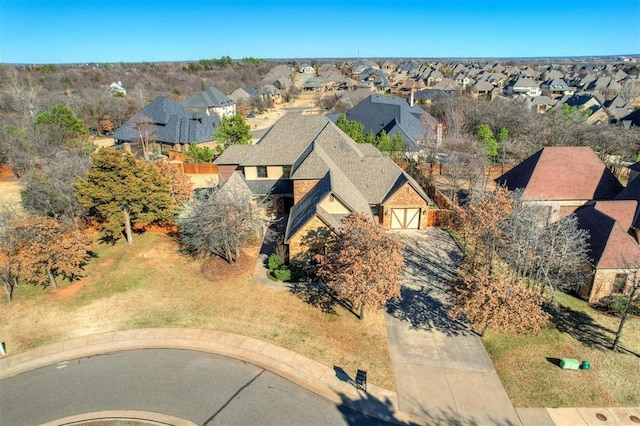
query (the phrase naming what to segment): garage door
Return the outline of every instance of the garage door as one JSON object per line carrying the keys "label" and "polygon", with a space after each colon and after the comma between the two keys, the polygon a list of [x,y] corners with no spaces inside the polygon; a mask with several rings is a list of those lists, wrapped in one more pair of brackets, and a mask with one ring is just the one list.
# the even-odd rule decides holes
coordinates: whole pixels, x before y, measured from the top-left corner
{"label": "garage door", "polygon": [[394,209],[391,209],[391,229],[418,229],[420,220],[420,208],[398,208]]}

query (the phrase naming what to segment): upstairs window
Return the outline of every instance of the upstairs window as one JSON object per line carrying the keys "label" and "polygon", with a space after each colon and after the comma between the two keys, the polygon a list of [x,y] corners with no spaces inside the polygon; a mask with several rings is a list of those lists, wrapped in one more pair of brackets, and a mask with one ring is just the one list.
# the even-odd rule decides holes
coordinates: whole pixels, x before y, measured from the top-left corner
{"label": "upstairs window", "polygon": [[283,170],[282,177],[285,178],[289,178],[291,174],[292,165],[286,165],[282,167],[282,172]]}
{"label": "upstairs window", "polygon": [[257,166],[257,177],[260,178],[267,178],[267,166]]}

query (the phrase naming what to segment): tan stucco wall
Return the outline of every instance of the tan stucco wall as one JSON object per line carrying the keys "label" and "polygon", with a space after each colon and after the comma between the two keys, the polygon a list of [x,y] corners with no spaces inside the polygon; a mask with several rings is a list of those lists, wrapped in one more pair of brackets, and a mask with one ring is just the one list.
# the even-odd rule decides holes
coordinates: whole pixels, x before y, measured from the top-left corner
{"label": "tan stucco wall", "polygon": [[301,254],[305,253],[308,248],[303,242],[303,241],[310,231],[316,231],[321,228],[328,229],[324,223],[319,219],[315,216],[311,220],[296,233],[289,241],[289,253],[290,259],[294,260],[299,258]]}
{"label": "tan stucco wall", "polygon": [[256,180],[257,178],[257,168],[254,166],[245,166],[244,169],[244,174],[246,179],[249,180]]}
{"label": "tan stucco wall", "polygon": [[[575,212],[580,207],[586,204],[590,200],[526,200],[526,204],[534,206],[547,207],[550,213],[549,222],[554,222]],[[540,218],[545,222],[546,218]]]}
{"label": "tan stucco wall", "polygon": [[297,204],[304,196],[307,192],[317,184],[319,180],[294,180],[294,203]]}
{"label": "tan stucco wall", "polygon": [[334,197],[332,202],[331,199],[331,195],[327,195],[319,204],[319,206],[329,213],[334,214],[348,214],[352,212],[343,204],[338,199]]}
{"label": "tan stucco wall", "polygon": [[[588,298],[589,303],[594,303],[603,297],[611,295],[611,289],[612,289],[616,274],[624,274],[629,272],[622,269],[599,269],[594,272],[593,283],[591,286],[586,286],[578,293],[585,298]],[[628,294],[631,289],[631,283],[629,278],[627,278],[625,293]]]}
{"label": "tan stucco wall", "polygon": [[427,216],[428,204],[415,190],[409,183],[406,183],[401,187],[381,206],[382,226],[386,229],[391,229],[391,208],[421,208],[420,219],[420,223],[419,228],[424,230],[427,226]]}
{"label": "tan stucco wall", "polygon": [[267,178],[270,179],[277,179],[281,178],[283,174],[283,170],[282,166],[267,166]]}

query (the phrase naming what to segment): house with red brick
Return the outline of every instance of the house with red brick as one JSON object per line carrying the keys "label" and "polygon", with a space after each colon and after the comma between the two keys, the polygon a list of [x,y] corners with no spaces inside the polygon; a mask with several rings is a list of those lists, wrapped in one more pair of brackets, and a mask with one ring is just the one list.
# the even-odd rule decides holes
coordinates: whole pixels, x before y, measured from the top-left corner
{"label": "house with red brick", "polygon": [[585,275],[583,282],[578,283],[577,294],[591,303],[596,302],[603,297],[611,295],[628,294],[631,290],[632,283],[630,269],[640,267],[640,246],[635,236],[634,230],[638,206],[638,200],[610,200],[591,202],[575,211],[579,227],[588,231],[589,262],[593,272],[589,275]]}
{"label": "house with red brick", "polygon": [[389,158],[382,155],[372,144],[357,144],[325,116],[308,116],[290,113],[284,116],[254,145],[229,147],[216,161],[221,183],[234,173],[240,174],[255,195],[269,197],[275,213],[286,219],[285,243],[289,246],[289,256],[293,259],[303,255],[309,248],[305,243],[309,235],[323,231],[334,231],[340,228],[342,218],[353,212],[360,212],[387,229],[424,229],[427,225],[427,212],[432,202],[418,184]]}
{"label": "house with red brick", "polygon": [[593,200],[612,200],[623,188],[619,181],[594,152],[591,147],[583,146],[559,146],[543,148],[498,178],[496,182],[512,191],[518,189],[523,190],[523,200],[529,204],[534,204],[545,210],[547,219],[551,222],[575,212],[577,208]]}
{"label": "house with red brick", "polygon": [[640,223],[638,207],[640,203],[640,181],[633,173],[625,189],[590,147],[545,147],[500,177],[495,181],[511,190],[522,189],[524,202],[544,209],[548,223],[574,213],[580,228],[588,231],[588,245],[589,273],[583,274],[575,289],[577,294],[591,303],[595,303],[603,297],[618,294],[629,294],[632,283],[629,271],[631,266],[640,266],[640,246],[638,242]]}

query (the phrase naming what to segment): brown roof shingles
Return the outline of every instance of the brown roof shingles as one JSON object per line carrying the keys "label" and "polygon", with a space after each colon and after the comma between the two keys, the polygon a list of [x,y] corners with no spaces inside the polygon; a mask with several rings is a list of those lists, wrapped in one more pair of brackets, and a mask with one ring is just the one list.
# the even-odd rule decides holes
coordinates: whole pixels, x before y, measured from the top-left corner
{"label": "brown roof shingles", "polygon": [[506,173],[495,180],[511,190],[522,188],[524,198],[530,200],[601,200],[612,199],[622,190],[622,186],[615,176],[610,172],[590,147],[545,147]]}

